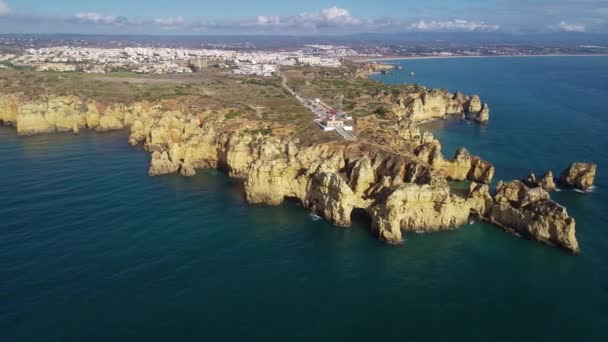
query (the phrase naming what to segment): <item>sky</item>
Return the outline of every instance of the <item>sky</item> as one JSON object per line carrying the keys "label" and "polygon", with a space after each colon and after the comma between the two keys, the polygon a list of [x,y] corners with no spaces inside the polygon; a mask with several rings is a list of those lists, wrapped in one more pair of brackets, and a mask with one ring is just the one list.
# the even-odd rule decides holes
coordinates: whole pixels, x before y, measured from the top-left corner
{"label": "sky", "polygon": [[173,0],[169,1],[141,0],[0,0],[0,33],[70,33],[93,34],[159,34],[176,35],[199,34],[271,34],[326,35],[365,33],[428,32],[493,32],[527,34],[532,33],[571,32],[608,34],[608,0],[372,0],[329,1],[319,0],[285,0],[281,1],[261,0]]}

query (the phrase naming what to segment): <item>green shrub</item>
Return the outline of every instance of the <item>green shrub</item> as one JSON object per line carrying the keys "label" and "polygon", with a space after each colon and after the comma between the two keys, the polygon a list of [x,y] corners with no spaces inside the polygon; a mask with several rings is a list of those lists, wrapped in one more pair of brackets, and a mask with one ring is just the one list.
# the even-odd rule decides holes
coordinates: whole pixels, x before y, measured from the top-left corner
{"label": "green shrub", "polygon": [[387,108],[380,106],[373,112],[377,115],[381,117],[385,117],[389,112],[389,110]]}

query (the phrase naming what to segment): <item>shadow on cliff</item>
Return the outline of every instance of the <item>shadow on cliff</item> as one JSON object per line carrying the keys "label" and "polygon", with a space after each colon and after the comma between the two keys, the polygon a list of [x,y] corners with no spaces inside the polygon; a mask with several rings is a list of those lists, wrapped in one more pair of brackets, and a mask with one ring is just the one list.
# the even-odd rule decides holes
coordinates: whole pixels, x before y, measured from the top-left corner
{"label": "shadow on cliff", "polygon": [[350,219],[351,217],[352,228],[360,229],[359,228],[363,229],[371,235],[375,237],[375,236],[372,230],[372,218],[370,214],[364,209],[360,208],[354,208],[351,213]]}

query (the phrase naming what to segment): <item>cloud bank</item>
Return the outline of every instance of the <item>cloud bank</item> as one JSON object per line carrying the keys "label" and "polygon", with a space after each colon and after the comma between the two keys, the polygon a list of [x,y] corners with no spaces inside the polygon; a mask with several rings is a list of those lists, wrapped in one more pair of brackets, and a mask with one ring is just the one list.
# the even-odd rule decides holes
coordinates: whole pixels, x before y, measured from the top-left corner
{"label": "cloud bank", "polygon": [[461,19],[455,19],[457,20],[439,21],[426,21],[422,20],[411,24],[409,28],[416,31],[460,31],[464,32],[481,31],[495,31],[499,29],[500,25],[488,24],[484,22],[478,22]]}
{"label": "cloud bank", "polygon": [[12,10],[5,1],[0,0],[0,16],[5,16],[11,14]]}
{"label": "cloud bank", "polygon": [[106,15],[94,12],[85,12],[81,13],[76,13],[69,21],[85,24],[101,25],[120,26],[134,25],[138,24],[138,21],[122,16]]}
{"label": "cloud bank", "polygon": [[582,24],[566,23],[568,22],[562,21],[560,23],[556,25],[550,26],[550,30],[551,29],[555,31],[572,32],[586,32],[586,26]]}
{"label": "cloud bank", "polygon": [[280,16],[263,13],[253,13],[248,17],[237,19],[229,19],[195,18],[178,15],[144,18],[132,17],[123,13],[107,13],[92,11],[83,11],[63,16],[31,13],[10,5],[17,0],[0,0],[0,31],[8,32],[17,28],[21,31],[25,31],[44,32],[49,28],[56,28],[58,33],[141,33],[152,34],[166,32],[177,34],[207,33],[254,34],[305,34],[309,35],[363,33],[436,32],[507,32],[532,33],[555,32],[608,33],[608,0],[538,0],[534,2],[527,0],[498,0],[494,3],[478,3],[477,8],[458,11],[430,5],[420,5],[416,11],[402,12],[403,17],[372,17],[358,15],[343,7],[333,6],[312,11]]}

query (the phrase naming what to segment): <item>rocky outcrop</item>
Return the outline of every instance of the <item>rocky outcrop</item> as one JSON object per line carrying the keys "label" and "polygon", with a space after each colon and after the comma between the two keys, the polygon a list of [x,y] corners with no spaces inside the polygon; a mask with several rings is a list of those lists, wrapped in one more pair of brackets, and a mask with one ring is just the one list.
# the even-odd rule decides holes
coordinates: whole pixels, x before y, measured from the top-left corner
{"label": "rocky outcrop", "polygon": [[554,181],[553,173],[551,171],[547,171],[542,178],[537,178],[533,172],[526,178],[523,181],[527,186],[532,188],[539,187],[549,192],[554,191],[557,189],[556,185]]}
{"label": "rocky outcrop", "polygon": [[457,150],[452,160],[447,160],[442,156],[440,143],[428,143],[421,146],[416,150],[416,154],[422,159],[426,161],[430,164],[449,180],[470,180],[475,182],[487,184],[490,183],[495,173],[495,167],[488,162],[476,156],[472,156],[464,147]]}
{"label": "rocky outcrop", "polygon": [[367,77],[372,74],[377,72],[381,72],[393,69],[395,67],[393,66],[388,64],[378,63],[366,63],[355,72],[356,77]]}
{"label": "rocky outcrop", "polygon": [[[494,170],[490,164],[461,150],[454,161],[443,160],[438,144],[434,154],[422,159],[413,154],[400,154],[363,142],[333,142],[308,146],[301,145],[299,140],[286,137],[252,135],[244,125],[229,132],[216,129],[224,125],[219,115],[209,115],[193,121],[187,114],[166,113],[145,124],[136,120],[132,126],[131,143],[143,142],[146,149],[153,151],[150,175],[181,171],[185,165],[214,165],[227,171],[230,175],[244,179],[245,195],[248,202],[279,205],[287,198],[295,198],[307,209],[340,226],[350,226],[352,210],[363,209],[372,219],[374,232],[383,240],[393,243],[403,241],[402,231],[435,231],[455,228],[467,223],[471,213],[486,213],[490,199],[487,185],[481,185],[467,197],[452,192],[445,178],[462,180],[469,179],[487,183],[491,180]],[[409,142],[435,141],[430,137],[424,138],[412,135]]]}
{"label": "rocky outcrop", "polygon": [[597,170],[597,166],[595,164],[579,162],[574,162],[567,168],[562,172],[559,179],[560,183],[566,186],[570,187],[575,188],[582,191],[587,191],[593,186],[594,182],[595,175]]}
{"label": "rocky outcrop", "polygon": [[21,103],[20,98],[16,95],[9,94],[0,96],[0,122],[6,125],[12,126],[16,125],[17,117],[19,109]]}
{"label": "rocky outcrop", "polygon": [[406,183],[390,191],[385,200],[371,208],[372,228],[381,239],[393,243],[402,242],[402,231],[408,231],[436,231],[456,228],[468,222],[470,216],[471,204],[467,199],[452,194],[447,184],[420,184]]}
{"label": "rocky outcrop", "polygon": [[[131,127],[130,145],[142,144],[151,155],[149,174],[153,176],[174,173],[191,176],[200,168],[218,168],[230,175],[244,180],[245,196],[248,202],[279,205],[287,198],[296,199],[307,209],[340,226],[350,226],[353,211],[362,210],[370,216],[373,230],[380,239],[392,243],[404,241],[403,232],[431,232],[456,228],[467,223],[471,215],[491,221],[512,232],[573,251],[578,251],[574,230],[574,219],[570,218],[564,208],[551,201],[546,191],[540,188],[530,189],[520,182],[500,184],[493,198],[488,187],[496,171],[492,165],[461,147],[451,161],[443,157],[440,143],[430,134],[421,132],[408,121],[390,128],[394,130],[384,141],[377,143],[363,140],[353,141],[332,141],[310,144],[303,143],[291,134],[271,134],[280,131],[291,132],[279,123],[260,120],[226,119],[225,113],[230,109],[198,112],[177,109],[175,103],[167,105],[143,102],[105,105],[97,102],[70,97],[52,97],[17,104],[19,97],[0,96],[0,112],[4,123],[14,124],[21,134],[79,130],[84,127],[99,131]],[[438,113],[464,108],[463,101],[470,101],[461,94],[449,95],[450,107],[442,107],[443,92],[429,92],[424,98],[424,104]],[[469,192],[453,190],[448,181],[471,181]]]}
{"label": "rocky outcrop", "polygon": [[565,208],[551,200],[549,195],[543,188],[529,188],[520,181],[513,181],[508,183],[498,182],[494,202],[488,217],[491,222],[505,229],[518,235],[534,239],[552,245],[560,247],[577,254],[580,250],[575,234],[575,219],[569,216]]}
{"label": "rocky outcrop", "polygon": [[482,108],[477,114],[475,117],[475,121],[479,122],[480,123],[487,123],[489,120],[489,108],[488,104],[484,104]]}
{"label": "rocky outcrop", "polygon": [[482,103],[480,98],[478,95],[474,95],[464,103],[464,110],[467,112],[473,113],[477,113],[481,111],[482,109]]}
{"label": "rocky outcrop", "polygon": [[76,133],[83,128],[94,129],[98,131],[104,131],[122,129],[131,125],[134,119],[141,115],[145,115],[150,106],[147,102],[135,103],[130,105],[114,104],[107,106],[92,100],[84,100],[74,96],[49,96],[34,100],[29,100],[16,95],[0,95],[0,120],[15,127],[20,135],[29,135],[45,133],[71,131]]}
{"label": "rocky outcrop", "polygon": [[450,115],[455,115],[463,118],[467,118],[466,114],[471,114],[473,120],[483,123],[489,121],[489,108],[487,104],[482,105],[479,96],[467,97],[460,93],[452,94],[446,90],[436,89],[425,89],[417,91],[410,91],[398,94],[386,93],[387,92],[376,95],[375,100],[386,103],[396,117],[401,120],[406,119],[411,123],[415,123],[433,119],[444,118]]}
{"label": "rocky outcrop", "polygon": [[475,182],[471,182],[469,189],[468,197],[471,205],[471,213],[480,218],[486,218],[489,214],[492,207],[494,203],[493,197],[491,196],[489,186],[486,184],[479,184]]}

